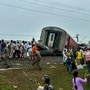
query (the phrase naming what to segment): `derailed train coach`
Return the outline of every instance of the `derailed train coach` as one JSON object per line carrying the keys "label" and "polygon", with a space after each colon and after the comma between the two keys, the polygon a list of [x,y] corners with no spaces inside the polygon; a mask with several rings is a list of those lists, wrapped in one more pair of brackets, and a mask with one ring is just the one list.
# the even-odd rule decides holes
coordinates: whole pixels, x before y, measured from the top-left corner
{"label": "derailed train coach", "polygon": [[50,27],[45,27],[43,28],[41,33],[40,40],[39,44],[43,46],[47,46],[52,52],[53,53],[58,54],[62,54],[62,52],[65,46],[75,48],[75,49],[78,48],[78,45],[74,39],[64,30],[58,27],[48,26]]}

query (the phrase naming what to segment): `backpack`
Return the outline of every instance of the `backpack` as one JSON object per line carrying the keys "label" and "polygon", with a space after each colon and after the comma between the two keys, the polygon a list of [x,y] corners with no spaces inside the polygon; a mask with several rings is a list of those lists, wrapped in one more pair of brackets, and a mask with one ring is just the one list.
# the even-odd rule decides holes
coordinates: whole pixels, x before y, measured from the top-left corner
{"label": "backpack", "polygon": [[67,58],[66,63],[66,64],[70,65],[71,63],[71,59]]}

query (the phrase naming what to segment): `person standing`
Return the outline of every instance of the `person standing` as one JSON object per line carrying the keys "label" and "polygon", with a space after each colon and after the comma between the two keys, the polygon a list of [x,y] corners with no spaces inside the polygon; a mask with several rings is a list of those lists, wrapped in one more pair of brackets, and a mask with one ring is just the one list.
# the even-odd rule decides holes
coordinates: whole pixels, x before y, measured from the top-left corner
{"label": "person standing", "polygon": [[29,59],[32,60],[32,45],[29,41],[28,46],[28,47]]}
{"label": "person standing", "polygon": [[2,59],[5,59],[6,55],[6,44],[3,38],[1,41],[2,49],[2,53],[1,51],[2,55]]}
{"label": "person standing", "polygon": [[77,69],[76,62],[75,58],[73,56],[71,59],[72,67],[72,71],[76,70]]}
{"label": "person standing", "polygon": [[1,61],[1,56],[2,50],[1,39],[0,41],[0,59]]}
{"label": "person standing", "polygon": [[63,63],[65,66],[66,58],[67,60],[66,52],[67,52],[64,48],[63,53]]}
{"label": "person standing", "polygon": [[72,66],[71,57],[69,56],[68,55],[65,63],[67,70],[69,73],[72,72]]}
{"label": "person standing", "polygon": [[9,58],[13,58],[14,46],[13,42],[15,41],[11,40],[10,44],[8,45],[9,51]]}
{"label": "person standing", "polygon": [[82,64],[82,60],[83,56],[82,51],[81,53],[80,49],[79,47],[76,53],[76,57],[77,63],[78,65]]}
{"label": "person standing", "polygon": [[84,55],[87,66],[88,72],[90,75],[90,50],[86,48],[85,47]]}
{"label": "person standing", "polygon": [[73,89],[76,90],[84,90],[83,87],[83,83],[86,83],[87,81],[87,74],[84,74],[84,79],[80,77],[79,77],[78,73],[79,75],[78,71],[74,71],[73,74],[72,82],[73,86]]}

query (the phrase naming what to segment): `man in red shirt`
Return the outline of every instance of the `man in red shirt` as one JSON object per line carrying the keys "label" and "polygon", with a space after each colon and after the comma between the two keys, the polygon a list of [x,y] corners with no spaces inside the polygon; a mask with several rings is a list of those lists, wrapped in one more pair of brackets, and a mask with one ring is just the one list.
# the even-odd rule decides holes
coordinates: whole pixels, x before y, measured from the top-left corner
{"label": "man in red shirt", "polygon": [[33,44],[32,47],[33,57],[33,61],[32,65],[36,65],[34,64],[38,65],[40,71],[41,69],[39,62],[40,64],[41,57],[40,52],[38,50],[37,43]]}

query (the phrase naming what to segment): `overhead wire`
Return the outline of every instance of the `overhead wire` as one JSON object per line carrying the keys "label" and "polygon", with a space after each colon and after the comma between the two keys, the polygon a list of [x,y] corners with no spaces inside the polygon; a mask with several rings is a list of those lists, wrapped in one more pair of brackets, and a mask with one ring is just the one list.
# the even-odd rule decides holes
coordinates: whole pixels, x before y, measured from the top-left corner
{"label": "overhead wire", "polygon": [[[29,36],[33,36],[33,35],[27,35],[15,34],[0,34],[0,36],[18,36],[22,37],[20,36],[24,37],[22,36],[28,37]],[[36,35],[34,33],[34,37],[35,36],[38,36]]]}
{"label": "overhead wire", "polygon": [[27,35],[15,34],[0,34],[0,40],[6,38],[6,39],[9,38],[14,37],[14,39],[19,38],[20,40],[24,39],[28,38],[26,39],[32,39],[30,38],[36,37],[36,39],[41,36],[37,35],[33,34],[35,35]]}
{"label": "overhead wire", "polygon": [[[58,16],[64,17],[68,18],[77,19],[90,22],[90,20],[83,19],[71,17],[61,15],[52,13],[45,12],[41,11],[28,8],[18,6],[7,4],[4,3],[0,3],[0,5],[7,6],[15,8],[17,8],[25,10],[37,12],[47,14]],[[9,36],[7,35],[12,36],[27,36],[28,37],[30,35],[16,35],[4,34],[0,34],[1,35]],[[40,5],[39,3],[38,5]],[[83,10],[85,10],[84,8]],[[22,1],[23,0],[21,0],[21,1]],[[33,4],[34,4],[34,3],[33,2]],[[42,4],[42,6],[43,6],[43,5]],[[45,4],[45,6],[46,6],[46,5]],[[51,7],[52,7],[52,6],[51,5]],[[53,8],[54,8],[54,7],[53,6]],[[78,9],[79,9],[79,8],[78,7]]]}
{"label": "overhead wire", "polygon": [[64,15],[57,14],[48,12],[37,10],[29,8],[22,7],[9,4],[4,3],[0,3],[0,5],[5,6],[16,8],[23,9],[24,10],[36,12],[46,14],[57,16],[68,18],[81,20],[83,21],[87,21],[90,22],[90,20],[83,19],[74,17],[72,17]]}
{"label": "overhead wire", "polygon": [[65,11],[74,12],[74,10],[67,10],[59,8],[53,6],[49,6],[47,5],[34,2],[23,0],[19,0],[17,1],[25,2],[25,3],[37,5],[49,8],[52,8],[57,10],[61,10]]}
{"label": "overhead wire", "polygon": [[70,10],[66,9],[59,8],[52,6],[50,6],[42,4],[29,1],[23,0],[19,0],[17,1],[25,2],[25,3],[37,5],[45,7],[50,8],[57,10],[65,11],[71,13],[69,12],[74,13],[75,11],[75,14],[78,14],[90,16],[90,14],[81,13],[74,10],[72,10],[68,9]]}
{"label": "overhead wire", "polygon": [[78,7],[70,5],[64,4],[58,2],[58,3],[54,1],[46,0],[48,1],[42,0],[44,1],[40,0],[33,0],[36,1],[44,3],[48,3],[47,4],[58,6],[56,5],[60,6],[70,8],[82,11],[88,11],[86,12],[90,11],[90,9],[82,8],[83,7]]}

